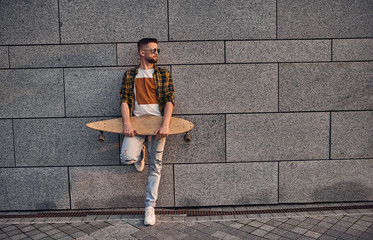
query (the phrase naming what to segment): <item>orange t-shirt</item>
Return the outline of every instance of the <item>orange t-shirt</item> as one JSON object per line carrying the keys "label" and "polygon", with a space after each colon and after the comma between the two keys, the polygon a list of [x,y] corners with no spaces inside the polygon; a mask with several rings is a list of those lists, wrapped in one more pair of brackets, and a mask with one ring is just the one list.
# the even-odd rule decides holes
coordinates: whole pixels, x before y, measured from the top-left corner
{"label": "orange t-shirt", "polygon": [[156,91],[155,83],[153,78],[154,68],[150,69],[143,69],[139,68],[137,74],[135,78],[135,106],[134,115],[137,116],[148,115],[152,115],[161,116],[161,113],[159,107]]}

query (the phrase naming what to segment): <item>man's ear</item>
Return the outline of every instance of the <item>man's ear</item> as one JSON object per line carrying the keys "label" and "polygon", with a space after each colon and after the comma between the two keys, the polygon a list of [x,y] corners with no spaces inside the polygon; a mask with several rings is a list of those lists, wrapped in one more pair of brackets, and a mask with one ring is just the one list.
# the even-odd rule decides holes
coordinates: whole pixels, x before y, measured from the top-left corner
{"label": "man's ear", "polygon": [[140,50],[139,51],[139,56],[140,56],[144,57],[145,55],[144,51],[142,49]]}

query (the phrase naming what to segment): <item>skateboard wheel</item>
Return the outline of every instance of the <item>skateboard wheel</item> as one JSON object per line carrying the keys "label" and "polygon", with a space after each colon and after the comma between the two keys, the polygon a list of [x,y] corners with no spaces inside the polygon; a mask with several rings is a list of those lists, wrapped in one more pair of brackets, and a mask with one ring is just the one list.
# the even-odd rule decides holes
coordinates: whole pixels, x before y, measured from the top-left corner
{"label": "skateboard wheel", "polygon": [[188,131],[184,136],[184,141],[187,143],[191,142],[191,137]]}
{"label": "skateboard wheel", "polygon": [[98,142],[100,143],[104,143],[106,139],[105,138],[105,134],[104,136],[103,132],[101,132],[98,137]]}

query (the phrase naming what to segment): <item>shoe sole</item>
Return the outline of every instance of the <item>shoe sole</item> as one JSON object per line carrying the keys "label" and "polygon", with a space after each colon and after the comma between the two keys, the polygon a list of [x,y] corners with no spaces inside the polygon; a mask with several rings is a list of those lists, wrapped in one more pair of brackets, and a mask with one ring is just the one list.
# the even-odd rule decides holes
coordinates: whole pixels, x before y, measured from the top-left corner
{"label": "shoe sole", "polygon": [[148,226],[152,226],[155,225],[156,221],[149,223],[145,223],[144,221],[144,225]]}
{"label": "shoe sole", "polygon": [[136,163],[136,161],[121,161],[121,164],[126,165],[131,165]]}
{"label": "shoe sole", "polygon": [[138,164],[137,162],[135,163],[134,164],[135,168],[138,172],[142,172],[144,169],[145,168],[141,166],[141,163]]}

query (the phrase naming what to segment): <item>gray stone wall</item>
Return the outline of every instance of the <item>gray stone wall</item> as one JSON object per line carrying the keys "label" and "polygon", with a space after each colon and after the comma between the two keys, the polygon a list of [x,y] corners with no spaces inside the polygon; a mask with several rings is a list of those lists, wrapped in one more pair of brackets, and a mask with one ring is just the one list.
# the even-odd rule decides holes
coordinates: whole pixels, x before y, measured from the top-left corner
{"label": "gray stone wall", "polygon": [[85,127],[85,123],[120,116],[119,89],[124,71],[138,64],[136,42],[143,37],[157,37],[162,50],[159,64],[169,69],[173,75],[176,92],[175,116],[190,119],[197,126],[191,131],[192,143],[183,143],[183,135],[172,135],[167,140],[158,206],[167,207],[297,203],[356,201],[373,201],[373,0],[298,0],[260,0],[240,1],[218,0],[157,0],[149,1],[127,0],[47,0],[16,1],[0,0],[0,211],[55,209],[84,209],[138,207],[143,206],[147,171],[138,174],[131,166],[121,166],[119,158],[121,135],[107,134],[107,141],[102,144],[96,143],[97,133]]}

